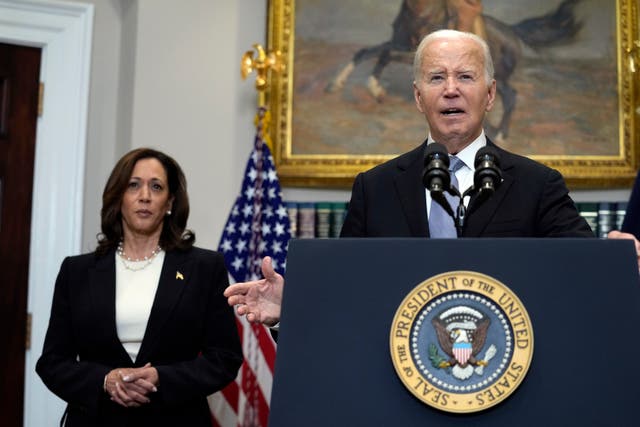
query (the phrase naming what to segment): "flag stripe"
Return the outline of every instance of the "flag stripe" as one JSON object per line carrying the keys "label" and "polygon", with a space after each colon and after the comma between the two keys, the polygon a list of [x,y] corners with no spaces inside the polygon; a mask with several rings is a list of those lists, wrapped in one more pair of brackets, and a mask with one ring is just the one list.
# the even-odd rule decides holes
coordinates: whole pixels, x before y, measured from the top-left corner
{"label": "flag stripe", "polygon": [[[262,393],[253,393],[249,390],[244,392],[245,399],[250,403],[245,405],[245,411],[243,414],[242,425],[251,426],[267,426],[269,409],[267,401]],[[249,384],[254,383],[257,379],[249,368],[243,370],[243,379]]]}
{"label": "flag stripe", "polygon": [[[227,400],[220,393],[216,393],[208,397],[209,406],[212,413],[212,427],[227,427],[236,426],[237,422],[237,409],[230,406]],[[235,385],[235,382],[231,383]]]}
{"label": "flag stripe", "polygon": [[263,326],[259,325],[253,325],[253,330],[256,335],[259,342],[266,363],[272,374],[275,367],[275,359],[276,353],[275,348],[275,344],[268,329]]}

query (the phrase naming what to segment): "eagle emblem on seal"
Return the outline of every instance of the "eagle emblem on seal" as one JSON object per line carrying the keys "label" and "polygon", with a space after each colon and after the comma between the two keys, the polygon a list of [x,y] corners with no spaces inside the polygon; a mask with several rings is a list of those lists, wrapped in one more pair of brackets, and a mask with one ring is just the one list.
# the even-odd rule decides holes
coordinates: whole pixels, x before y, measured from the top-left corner
{"label": "eagle emblem on seal", "polygon": [[465,380],[471,377],[475,373],[482,376],[484,368],[496,354],[496,348],[492,343],[481,359],[480,354],[486,343],[487,333],[491,322],[489,318],[478,310],[467,306],[455,306],[444,311],[432,319],[432,324],[435,330],[439,345],[442,350],[448,357],[444,357],[439,353],[435,344],[429,344],[429,357],[434,368],[441,369],[451,369],[451,373],[456,379]]}

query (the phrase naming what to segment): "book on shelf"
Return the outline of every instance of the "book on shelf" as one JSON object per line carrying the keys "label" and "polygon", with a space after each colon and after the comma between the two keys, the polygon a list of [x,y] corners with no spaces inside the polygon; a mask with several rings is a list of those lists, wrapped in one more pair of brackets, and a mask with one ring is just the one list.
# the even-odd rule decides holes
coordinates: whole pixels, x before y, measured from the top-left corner
{"label": "book on shelf", "polygon": [[622,230],[622,226],[625,216],[628,203],[629,202],[618,202],[616,208],[616,216],[615,227],[614,229],[618,230]]}
{"label": "book on shelf", "polygon": [[347,208],[347,202],[335,202],[331,204],[331,237],[335,238],[339,237],[346,214]]}
{"label": "book on shelf", "polygon": [[297,237],[302,239],[315,237],[315,203],[311,202],[299,202],[298,205],[298,233]]}
{"label": "book on shelf", "polygon": [[284,201],[285,205],[289,219],[290,225],[290,235],[292,238],[297,237],[298,233],[297,221],[298,215],[298,202]]}

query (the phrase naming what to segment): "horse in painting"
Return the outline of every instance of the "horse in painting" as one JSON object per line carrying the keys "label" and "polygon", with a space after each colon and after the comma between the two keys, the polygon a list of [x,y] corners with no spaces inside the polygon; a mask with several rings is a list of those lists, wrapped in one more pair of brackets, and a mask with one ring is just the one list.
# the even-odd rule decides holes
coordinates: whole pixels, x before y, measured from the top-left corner
{"label": "horse in painting", "polygon": [[[497,86],[497,93],[502,103],[502,115],[496,126],[486,125],[487,134],[498,141],[508,137],[511,117],[516,105],[516,90],[508,83],[522,54],[522,43],[534,49],[541,48],[571,41],[580,29],[582,24],[575,18],[574,9],[579,0],[563,0],[556,9],[544,15],[526,19],[512,25],[507,24],[491,16],[483,14],[484,24],[484,35],[489,46],[494,63]],[[358,50],[347,65],[340,69],[334,78],[326,87],[326,92],[335,92],[342,89],[350,75],[357,66],[368,59],[377,58],[372,72],[367,81],[367,89],[377,101],[382,102],[386,94],[384,87],[380,84],[380,77],[386,66],[393,61],[412,63],[415,49],[425,35],[436,30],[446,28],[455,28],[455,16],[451,13],[450,0],[403,0],[398,14],[392,23],[392,37],[383,43]]]}

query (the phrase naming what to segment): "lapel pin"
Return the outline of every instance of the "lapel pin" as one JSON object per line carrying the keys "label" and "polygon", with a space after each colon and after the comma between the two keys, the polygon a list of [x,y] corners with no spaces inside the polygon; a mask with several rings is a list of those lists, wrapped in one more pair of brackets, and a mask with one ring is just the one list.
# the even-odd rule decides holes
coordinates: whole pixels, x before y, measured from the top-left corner
{"label": "lapel pin", "polygon": [[184,278],[182,274],[182,272],[181,274],[178,270],[176,273],[176,279],[183,280],[184,280]]}

